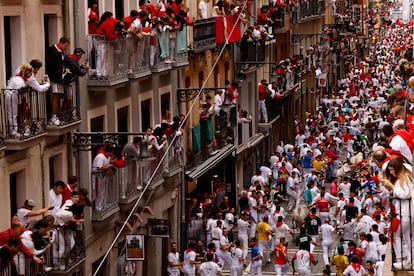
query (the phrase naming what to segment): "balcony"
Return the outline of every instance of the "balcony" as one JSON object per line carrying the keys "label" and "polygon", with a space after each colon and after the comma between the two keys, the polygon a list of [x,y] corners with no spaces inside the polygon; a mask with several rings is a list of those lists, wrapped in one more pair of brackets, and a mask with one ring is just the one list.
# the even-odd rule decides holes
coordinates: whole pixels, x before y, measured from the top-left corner
{"label": "balcony", "polygon": [[187,152],[189,162],[188,167],[195,167],[201,164],[217,151],[220,150],[230,144],[234,144],[235,132],[235,128],[237,124],[237,111],[235,105],[227,105],[222,108],[220,112],[220,116],[211,116],[206,119],[200,119],[200,123],[196,125],[192,128],[192,147],[191,151]]}
{"label": "balcony", "polygon": [[193,27],[193,49],[194,53],[200,53],[207,50],[213,50],[216,46],[216,19],[213,17],[205,19],[200,19],[196,21]]}
{"label": "balcony", "polygon": [[119,211],[119,207],[118,184],[117,169],[111,167],[111,169],[93,172],[91,176],[92,192],[92,199],[94,203],[94,208],[93,213],[92,220],[101,221],[106,219]]}
{"label": "balcony", "polygon": [[265,49],[266,45],[264,40],[258,41],[249,40],[247,41],[242,40],[239,48],[236,54],[237,63],[241,69],[241,71],[245,73],[251,70],[255,70],[257,66],[264,64],[265,60]]}
{"label": "balcony", "polygon": [[36,143],[37,139],[38,138],[46,134],[46,92],[38,92],[30,88],[25,88],[20,90],[6,89],[2,89],[0,95],[0,136],[4,142],[0,147],[7,146],[8,149],[13,150],[20,150],[31,146]]}
{"label": "balcony", "polygon": [[[88,52],[90,63],[90,68],[88,78],[88,86],[102,87],[105,86],[112,86],[127,82],[129,78],[134,79],[144,77],[154,73],[170,70],[174,67],[184,66],[188,64],[187,37],[186,26],[180,31],[178,30],[171,34],[175,36],[175,40],[174,49],[170,49],[170,31],[160,32],[153,30],[153,36],[144,36],[143,38],[121,37],[111,41],[105,40],[102,35],[88,35]],[[168,59],[172,60],[169,63]]]}
{"label": "balcony", "polygon": [[[80,96],[79,86],[77,80],[59,87],[63,92],[59,98],[58,112],[57,116],[59,119],[59,124],[57,125],[48,122],[47,127],[47,136],[58,136],[77,129],[81,123],[80,112]],[[51,117],[51,112],[48,112],[49,117]],[[52,102],[52,99],[49,100]]]}
{"label": "balcony", "polygon": [[175,53],[173,59],[176,61],[172,63],[172,67],[176,67],[185,66],[189,64],[188,58],[188,54],[187,41],[188,41],[187,36],[187,26],[184,26],[182,30],[181,31],[177,30],[176,32],[175,47]]}
{"label": "balcony", "polygon": [[128,62],[128,77],[134,79],[143,77],[151,74],[150,67],[150,37],[144,37],[140,39],[133,37],[128,37],[127,40]]}
{"label": "balcony", "polygon": [[51,231],[51,236],[53,236],[52,247],[39,256],[43,259],[43,264],[35,264],[33,260],[20,253],[16,255],[15,263],[11,263],[2,271],[0,271],[0,276],[13,275],[25,275],[29,276],[38,275],[54,275],[67,274],[72,272],[81,265],[85,259],[85,245],[84,232],[82,226],[70,226],[58,227]]}
{"label": "balcony", "polygon": [[300,3],[298,9],[298,14],[297,19],[298,17],[298,23],[302,23],[311,20],[315,19],[319,17],[324,14],[324,8],[325,6],[324,1],[314,0],[308,0],[310,1],[305,1]]}
{"label": "balcony", "polygon": [[104,35],[87,35],[88,43],[88,58],[90,62],[90,68],[88,76],[88,86],[113,86],[128,81],[127,70],[128,53],[127,46],[127,38],[123,37],[110,41],[105,39]]}

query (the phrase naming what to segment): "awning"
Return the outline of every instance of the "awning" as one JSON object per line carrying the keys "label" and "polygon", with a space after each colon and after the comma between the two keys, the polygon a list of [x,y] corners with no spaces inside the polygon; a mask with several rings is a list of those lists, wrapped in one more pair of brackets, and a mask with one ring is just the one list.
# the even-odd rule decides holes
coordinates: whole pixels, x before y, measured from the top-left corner
{"label": "awning", "polygon": [[252,136],[251,136],[247,142],[241,144],[237,149],[237,155],[244,151],[244,150],[257,146],[265,137],[262,133],[258,133]]}
{"label": "awning", "polygon": [[232,144],[228,144],[221,149],[216,151],[206,160],[201,164],[196,167],[192,170],[188,172],[186,172],[186,177],[191,179],[193,180],[198,178],[212,169],[222,161],[233,152],[236,150],[235,146]]}

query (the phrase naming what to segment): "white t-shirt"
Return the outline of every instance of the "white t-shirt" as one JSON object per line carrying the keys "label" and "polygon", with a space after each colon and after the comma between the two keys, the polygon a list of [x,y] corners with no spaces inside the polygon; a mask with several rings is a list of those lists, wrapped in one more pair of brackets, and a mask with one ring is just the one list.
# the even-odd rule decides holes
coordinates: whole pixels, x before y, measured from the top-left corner
{"label": "white t-shirt", "polygon": [[320,228],[321,230],[322,240],[327,241],[333,241],[334,239],[334,227],[332,225],[325,223],[323,224],[322,224]]}
{"label": "white t-shirt", "polygon": [[52,188],[49,192],[49,205],[53,206],[54,208],[50,210],[50,214],[53,215],[59,210],[62,204],[62,194],[56,195],[56,194]]}
{"label": "white t-shirt", "polygon": [[202,275],[205,276],[213,276],[217,275],[218,272],[221,271],[221,270],[217,263],[216,263],[212,261],[207,261],[209,262],[205,262],[200,265],[200,270],[202,271]]}
{"label": "white t-shirt", "polygon": [[241,219],[239,219],[237,223],[238,233],[239,236],[246,235],[248,235],[248,231],[249,223]]}
{"label": "white t-shirt", "polygon": [[231,252],[232,262],[232,266],[235,267],[239,267],[243,266],[243,262],[239,260],[242,257],[243,253],[242,249],[238,247],[235,247]]}
{"label": "white t-shirt", "polygon": [[191,261],[195,261],[196,259],[196,255],[195,251],[191,250],[192,251],[185,251],[184,254],[184,264],[182,270],[184,272],[191,273],[195,272],[195,264],[191,264]]}
{"label": "white t-shirt", "polygon": [[343,275],[352,276],[361,276],[366,273],[366,271],[364,267],[362,266],[360,266],[360,270],[358,272],[356,271],[355,270],[351,264],[344,270]]}
{"label": "white t-shirt", "polygon": [[25,216],[31,211],[27,209],[22,207],[17,210],[17,214],[16,214],[18,219],[26,226],[29,222],[29,218]]}
{"label": "white t-shirt", "polygon": [[[176,253],[170,252],[167,257],[169,263],[179,263],[179,254],[177,251]],[[179,270],[178,266],[170,266],[168,263],[167,271],[170,273],[175,272],[179,272]]]}
{"label": "white t-shirt", "polygon": [[207,3],[203,0],[201,0],[198,6],[198,9],[201,10],[201,18],[199,19],[204,19],[208,17],[207,12]]}

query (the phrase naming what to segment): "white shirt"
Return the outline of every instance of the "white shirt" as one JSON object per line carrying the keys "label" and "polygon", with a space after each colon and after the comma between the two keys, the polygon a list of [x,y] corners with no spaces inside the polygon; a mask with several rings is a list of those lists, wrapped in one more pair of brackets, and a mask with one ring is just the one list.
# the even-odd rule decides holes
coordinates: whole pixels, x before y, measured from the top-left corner
{"label": "white shirt", "polygon": [[16,214],[18,219],[26,226],[29,222],[29,217],[28,219],[27,214],[31,211],[27,209],[22,207],[17,210],[17,214]]}
{"label": "white shirt", "polygon": [[334,239],[334,230],[335,230],[333,226],[329,224],[325,223],[323,224],[322,224],[320,228],[321,230],[322,240],[327,241],[333,241]]}
{"label": "white shirt", "polygon": [[[172,263],[176,264],[180,262],[179,258],[179,254],[178,252],[174,253],[173,252],[169,252],[167,257],[168,259],[168,263]],[[179,270],[178,266],[170,266],[170,264],[168,264],[167,271],[170,273],[175,272],[179,272]]]}
{"label": "white shirt", "polygon": [[195,272],[195,264],[191,264],[191,261],[195,261],[196,259],[196,255],[195,251],[191,250],[192,251],[185,251],[184,254],[184,264],[182,270],[184,272],[191,273]]}
{"label": "white shirt", "polygon": [[198,9],[202,12],[200,12],[201,14],[201,18],[199,19],[204,19],[208,17],[207,12],[207,3],[205,1],[201,0],[198,6]]}
{"label": "white shirt", "polygon": [[361,276],[366,273],[365,267],[361,266],[359,272],[356,272],[352,266],[353,265],[350,265],[344,270],[343,275],[350,276]]}
{"label": "white shirt", "polygon": [[219,271],[221,271],[221,269],[218,265],[218,264],[212,261],[207,261],[209,262],[205,262],[200,265],[200,269],[202,270],[202,275],[205,276],[216,276]]}
{"label": "white shirt", "polygon": [[394,136],[389,144],[389,145],[392,149],[400,151],[401,153],[407,160],[411,161],[412,159],[412,155],[411,151],[406,142],[401,136],[397,135],[395,136]]}
{"label": "white shirt", "polygon": [[47,91],[50,87],[50,83],[39,84],[39,83],[35,77],[35,75],[33,72],[31,76],[26,82],[26,85],[30,87],[39,92],[43,92]]}
{"label": "white shirt", "polygon": [[237,223],[238,233],[239,236],[246,235],[246,236],[248,235],[248,231],[249,223],[241,219],[239,219]]}
{"label": "white shirt", "polygon": [[106,154],[100,153],[96,155],[93,161],[92,167],[92,171],[95,172],[99,171],[98,170],[106,165],[110,164],[110,162],[109,158],[104,155]]}
{"label": "white shirt", "polygon": [[63,200],[62,194],[56,195],[56,194],[52,188],[49,192],[49,205],[53,206],[54,208],[50,210],[50,214],[53,215],[59,210],[62,204],[62,200]]}
{"label": "white shirt", "polygon": [[238,247],[234,248],[233,249],[231,252],[232,262],[232,266],[237,267],[241,267],[243,266],[243,262],[239,260],[242,257],[243,253],[242,249]]}

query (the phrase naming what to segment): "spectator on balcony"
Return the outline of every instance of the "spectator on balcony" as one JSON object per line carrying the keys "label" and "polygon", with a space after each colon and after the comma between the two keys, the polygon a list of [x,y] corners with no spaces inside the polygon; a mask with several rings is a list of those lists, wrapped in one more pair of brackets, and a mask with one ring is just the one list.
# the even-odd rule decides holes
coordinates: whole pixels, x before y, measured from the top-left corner
{"label": "spectator on balcony", "polygon": [[[164,60],[165,64],[170,64],[173,62],[170,57],[170,45],[169,34],[172,27],[170,24],[170,18],[167,14],[158,19],[160,20],[155,22],[155,28],[158,34],[157,37],[159,49],[160,50],[159,57]],[[152,59],[155,59],[155,55],[157,48],[156,49],[157,45],[155,40],[151,45],[152,46],[151,51],[151,55]],[[155,61],[150,60],[150,64],[152,67],[154,63],[155,65]]]}
{"label": "spectator on balcony", "polygon": [[46,72],[51,82],[52,103],[51,104],[51,118],[50,123],[57,126],[61,124],[58,116],[59,112],[59,103],[61,95],[64,91],[62,84],[64,73],[64,66],[65,50],[69,47],[70,41],[67,37],[62,37],[57,44],[50,46],[47,51],[46,60]]}
{"label": "spectator on balcony", "polygon": [[[143,139],[142,136],[135,136],[132,141],[128,142],[123,148],[121,153],[129,162],[133,162],[133,167],[131,171],[131,181],[133,184],[134,182],[137,187],[140,186],[140,182],[141,182],[139,173],[140,171],[138,162],[140,155],[142,139]],[[125,191],[121,191],[121,194],[125,194],[127,192]]]}
{"label": "spectator on balcony", "polygon": [[42,66],[43,65],[41,61],[37,59],[34,59],[30,61],[30,65],[32,66],[33,70],[33,72],[30,78],[26,81],[26,85],[39,92],[46,92],[50,87],[49,77],[45,76],[43,84],[39,84],[39,83],[36,78],[36,75]]}
{"label": "spectator on balcony", "polygon": [[2,273],[9,267],[10,263],[12,260],[12,256],[18,252],[19,251],[20,241],[16,239],[10,239],[7,243],[1,246],[0,247],[0,273]]}
{"label": "spectator on balcony", "polygon": [[53,255],[54,267],[62,270],[66,269],[65,265],[66,261],[65,259],[73,248],[75,246],[74,231],[77,227],[83,224],[84,219],[77,217],[75,213],[76,207],[79,203],[80,197],[78,192],[74,191],[71,196],[62,206],[55,214],[55,220],[57,232],[57,241],[53,248]]}
{"label": "spectator on balcony", "polygon": [[115,148],[113,144],[107,142],[103,147],[99,148],[95,157],[92,164],[92,198],[95,202],[95,210],[100,211],[105,208],[107,196],[107,185],[108,187],[107,178],[107,173],[113,169],[111,162],[114,157],[114,152]]}
{"label": "spectator on balcony", "polygon": [[[5,94],[6,107],[7,113],[8,124],[9,134],[12,138],[20,138],[19,128],[18,117],[19,116],[27,112],[28,107],[27,101],[24,107],[22,102],[19,113],[19,90],[26,86],[26,82],[32,75],[33,71],[33,67],[29,64],[23,64],[20,68],[20,72],[15,76],[11,78],[8,82]],[[26,129],[29,131],[28,134],[30,133],[30,129]],[[30,114],[30,109],[28,113]],[[24,132],[26,135],[26,130]]]}
{"label": "spectator on balcony", "polygon": [[97,26],[99,19],[98,3],[96,0],[94,1],[93,1],[90,7],[87,12],[88,16],[88,33],[90,34],[94,34],[97,28]]}
{"label": "spectator on balcony", "polygon": [[101,17],[101,19],[98,24],[95,34],[103,36],[103,38],[97,38],[94,40],[96,51],[96,73],[99,79],[107,79],[109,74],[110,66],[112,66],[113,60],[110,59],[111,55],[109,55],[109,41],[115,40],[123,32],[121,27],[126,24],[117,21],[113,16],[112,12],[106,11]]}
{"label": "spectator on balcony", "polygon": [[89,63],[87,62],[79,66],[79,61],[82,57],[85,52],[82,48],[75,48],[74,53],[66,56],[64,61],[65,73],[63,78],[64,94],[64,98],[61,109],[61,120],[65,121],[69,121],[76,120],[78,116],[76,107],[73,107],[74,89],[76,89],[76,84],[73,82],[77,82],[79,77],[85,76],[89,70]]}
{"label": "spectator on balcony", "polygon": [[[25,245],[21,243],[21,235],[25,230],[24,224],[18,221],[16,222],[12,223],[11,228],[9,228],[1,232],[0,233],[0,245],[3,245],[10,244],[9,242],[11,239],[16,240],[13,244],[9,245],[10,250],[11,249],[15,249],[19,248],[17,252],[15,250],[12,250],[14,256],[18,252],[22,252],[26,257],[32,258],[34,262],[38,264],[42,263],[42,260],[32,253]],[[12,247],[15,246],[14,248]]]}
{"label": "spectator on balcony", "polygon": [[[52,246],[49,244],[45,245],[40,248],[36,248],[35,245],[35,241],[36,241],[43,238],[41,237],[46,234],[46,232],[40,233],[42,232],[27,230],[27,229],[20,235],[22,244],[26,246],[31,252],[37,256],[41,255]],[[18,274],[23,276],[30,272],[26,271],[26,265],[24,256],[22,252],[20,252],[13,257],[14,261]],[[51,268],[47,268],[47,272],[51,270]]]}
{"label": "spectator on balcony", "polygon": [[210,2],[210,0],[200,0],[198,7],[198,19],[204,19],[208,18],[208,4],[206,4]]}
{"label": "spectator on balcony", "polygon": [[259,106],[260,120],[264,122],[264,123],[268,123],[268,119],[266,103],[265,102],[266,98],[269,94],[267,80],[263,79],[258,85],[258,92]]}
{"label": "spectator on balcony", "polygon": [[72,192],[77,190],[78,182],[78,177],[76,176],[71,176],[68,178],[68,182],[65,186],[62,192],[62,206],[66,201],[66,200],[70,199],[72,195]]}
{"label": "spectator on balcony", "polygon": [[260,9],[260,11],[257,16],[257,24],[268,27],[267,26],[272,24],[273,22],[271,18],[269,16],[270,9],[269,5],[263,5]]}
{"label": "spectator on balcony", "polygon": [[128,30],[133,22],[137,17],[139,13],[137,10],[131,10],[130,13],[131,14],[123,19],[123,20],[126,24],[125,25],[125,29],[127,29]]}
{"label": "spectator on balcony", "polygon": [[54,207],[52,208],[54,209],[50,209],[50,214],[53,215],[59,210],[62,205],[63,194],[62,196],[62,194],[65,187],[65,183],[64,182],[59,180],[55,182],[53,187],[49,192],[49,205]]}
{"label": "spectator on balcony", "polygon": [[[128,29],[127,37],[131,37],[132,39],[128,41],[128,69],[132,74],[133,67],[137,67],[139,68],[143,65],[144,59],[145,41],[142,39],[146,36],[151,36],[153,35],[150,29],[145,28],[144,25],[148,17],[148,13],[142,9],[135,17],[133,21],[130,25]],[[133,61],[131,60],[135,54],[135,60]]]}
{"label": "spectator on balcony", "polygon": [[212,17],[216,17],[223,16],[225,15],[224,4],[223,0],[220,0],[216,2],[217,3],[213,6],[212,13]]}
{"label": "spectator on balcony", "polygon": [[253,42],[252,33],[252,31],[249,27],[244,33],[241,39],[240,44],[241,60],[242,66],[242,70],[244,70],[248,69],[249,66],[247,62],[248,62],[248,52],[249,54],[248,47],[249,49],[248,44]]}
{"label": "spectator on balcony", "polygon": [[214,99],[214,108],[215,116],[220,116],[220,112],[222,109],[223,101],[224,103],[223,90],[221,89],[217,89],[216,92]]}
{"label": "spectator on balcony", "polygon": [[28,227],[29,223],[29,218],[41,215],[47,212],[52,206],[50,206],[50,205],[45,208],[37,210],[38,211],[33,211],[33,209],[35,205],[33,200],[32,199],[28,199],[24,202],[23,206],[18,209],[17,210],[17,218],[26,226],[24,227]]}

